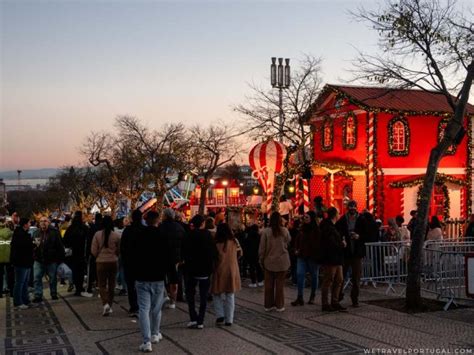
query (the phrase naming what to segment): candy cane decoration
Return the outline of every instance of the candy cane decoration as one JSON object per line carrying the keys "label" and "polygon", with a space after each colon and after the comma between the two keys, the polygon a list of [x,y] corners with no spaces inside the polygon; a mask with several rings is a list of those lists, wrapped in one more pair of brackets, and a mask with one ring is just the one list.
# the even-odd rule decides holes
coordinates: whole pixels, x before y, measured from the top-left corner
{"label": "candy cane decoration", "polygon": [[372,213],[374,212],[375,200],[375,193],[374,182],[375,178],[374,173],[374,167],[375,139],[374,140],[375,132],[375,122],[373,113],[369,113],[368,124],[369,125],[368,130],[368,210]]}
{"label": "candy cane decoration", "polygon": [[462,219],[465,215],[465,198],[466,192],[464,187],[462,187],[460,191],[460,216]]}
{"label": "candy cane decoration", "polygon": [[295,204],[294,213],[297,214],[299,213],[299,208],[301,201],[302,195],[301,197],[301,192],[299,186],[300,185],[299,182],[300,176],[298,175],[296,175],[294,181],[295,188],[296,192],[295,197]]}
{"label": "candy cane decoration", "polygon": [[310,210],[309,191],[309,183],[307,179],[302,179],[303,185],[303,197],[304,211],[305,213],[309,211]]}
{"label": "candy cane decoration", "polygon": [[266,196],[267,212],[268,213],[270,213],[272,208],[273,191],[273,187],[270,182],[267,186]]}
{"label": "candy cane decoration", "polygon": [[401,192],[400,209],[400,213],[403,217],[404,214],[405,204],[405,189],[402,189]]}
{"label": "candy cane decoration", "polygon": [[335,205],[334,198],[335,189],[334,178],[334,173],[330,173],[330,190],[329,192],[330,206],[334,206]]}

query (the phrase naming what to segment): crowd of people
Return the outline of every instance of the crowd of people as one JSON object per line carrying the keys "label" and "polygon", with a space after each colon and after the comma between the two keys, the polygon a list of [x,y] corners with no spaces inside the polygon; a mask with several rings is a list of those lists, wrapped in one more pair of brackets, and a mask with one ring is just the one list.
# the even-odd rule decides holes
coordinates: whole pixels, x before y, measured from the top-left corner
{"label": "crowd of people", "polygon": [[[297,297],[290,305],[295,307],[315,304],[317,289],[321,290],[322,312],[348,312],[344,305],[343,280],[348,276],[351,281],[350,299],[352,307],[359,307],[359,288],[366,243],[381,241],[409,241],[416,225],[416,211],[412,211],[412,218],[406,227],[402,216],[388,220],[387,228],[382,228],[382,222],[366,211],[359,211],[355,201],[349,201],[343,215],[334,207],[325,208],[320,198],[315,198],[315,209],[304,213],[301,217],[273,212],[267,221],[255,221],[241,230],[232,230],[224,215],[195,215],[187,223],[180,212],[167,208],[161,214],[152,210],[143,215],[140,210],[134,210],[129,217],[116,220],[107,215],[96,214],[93,222],[87,222],[80,210],[60,221],[41,216],[37,223],[13,213],[10,221],[0,218],[0,265],[1,297],[6,290],[13,299],[14,307],[19,310],[26,310],[44,301],[43,280],[47,275],[51,300],[58,300],[58,281],[63,284],[69,283],[68,291],[79,297],[93,297],[94,288],[98,290],[102,304],[101,313],[104,318],[112,314],[117,282],[121,289],[119,294],[128,296],[129,316],[138,318],[143,341],[139,347],[142,352],[152,352],[152,346],[162,339],[160,328],[163,307],[174,309],[177,302],[187,302],[189,314],[188,329],[203,329],[208,302],[213,302],[217,326],[232,326],[234,321],[235,295],[241,288],[242,278],[249,277],[249,289],[264,287],[264,311],[285,312],[285,287],[289,278],[297,288]],[[437,218],[432,217],[426,239],[435,240],[442,238],[441,224]],[[474,217],[472,217],[465,233],[474,233]],[[304,294],[308,280],[310,289],[307,301]],[[196,305],[196,293],[199,293],[199,306]],[[33,299],[29,295],[32,289]]]}

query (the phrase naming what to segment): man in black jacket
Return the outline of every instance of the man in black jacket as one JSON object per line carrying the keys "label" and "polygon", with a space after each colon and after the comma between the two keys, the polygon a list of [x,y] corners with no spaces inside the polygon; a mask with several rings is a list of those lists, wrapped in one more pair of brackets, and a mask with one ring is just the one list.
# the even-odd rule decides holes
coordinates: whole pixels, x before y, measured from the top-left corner
{"label": "man in black jacket", "polygon": [[81,211],[75,211],[71,224],[66,231],[63,239],[65,247],[69,248],[73,251],[70,260],[71,267],[73,274],[73,280],[75,287],[75,296],[91,297],[92,295],[84,291],[84,277],[87,264],[86,263],[86,255],[88,254],[87,247],[87,239],[89,235],[89,228],[84,223],[82,213]]}
{"label": "man in black jacket", "polygon": [[163,338],[160,332],[161,314],[165,287],[164,282],[166,273],[174,266],[172,258],[169,255],[169,248],[166,237],[160,234],[159,230],[156,226],[159,220],[159,214],[154,211],[149,211],[146,220],[148,226],[144,228],[144,233],[137,233],[135,240],[132,259],[138,261],[133,268],[133,272],[136,279],[136,286],[139,310],[139,324],[143,339],[143,343],[140,345],[139,350],[145,352],[152,352],[152,343],[157,343]]}
{"label": "man in black jacket", "polygon": [[[210,276],[214,269],[218,256],[217,248],[209,231],[204,228],[204,218],[200,215],[196,215],[191,220],[192,229],[188,237],[184,240],[182,248],[184,265],[186,273],[186,296],[189,309],[190,321],[187,328],[191,328],[204,329],[203,323],[207,305],[207,296],[210,284]],[[199,285],[200,302],[199,313],[196,313],[195,304],[196,285]]]}
{"label": "man in black jacket", "polygon": [[[351,270],[351,281],[352,285],[351,292],[351,298],[353,307],[359,307],[359,302],[358,301],[360,289],[360,281],[362,269],[362,260],[365,256],[365,244],[367,237],[366,225],[364,217],[357,212],[357,205],[356,201],[352,200],[347,203],[348,211],[336,222],[336,227],[341,235],[347,243],[347,247],[344,252],[344,263],[343,274],[345,278],[350,267]],[[341,290],[341,301],[344,295],[342,288]]]}
{"label": "man in black jacket", "polygon": [[28,292],[28,285],[29,277],[33,263],[33,249],[34,247],[32,239],[28,232],[30,225],[28,218],[20,218],[19,222],[13,233],[11,244],[10,262],[14,267],[15,278],[14,289],[14,306],[20,309],[29,309],[30,303]]}
{"label": "man in black jacket", "polygon": [[162,222],[158,228],[159,230],[159,234],[164,236],[166,238],[169,248],[169,255],[175,266],[167,274],[166,278],[169,294],[170,302],[168,307],[174,309],[176,306],[178,283],[178,273],[177,269],[178,265],[181,261],[181,254],[182,242],[184,238],[185,232],[183,228],[179,223],[175,221],[175,212],[170,208],[166,208],[163,212]]}
{"label": "man in black jacket", "polygon": [[129,315],[135,318],[138,314],[138,310],[137,295],[135,285],[136,277],[134,271],[134,267],[140,264],[140,259],[134,259],[141,256],[136,254],[137,242],[146,232],[146,228],[142,222],[142,213],[139,209],[132,211],[132,223],[123,230],[120,245],[120,255],[124,270],[125,281],[127,285],[127,294],[130,308],[129,309]]}
{"label": "man in black jacket", "polygon": [[[339,304],[339,296],[343,281],[343,275],[344,251],[347,245],[345,241],[340,234],[335,225],[339,215],[338,210],[334,207],[330,207],[327,211],[328,218],[324,219],[320,224],[321,236],[321,247],[322,263],[324,270],[323,282],[321,290],[322,304],[322,311],[328,312],[335,311],[346,311],[346,309]],[[331,305],[328,301],[329,290],[331,287]]]}
{"label": "man in black jacket", "polygon": [[33,302],[38,303],[43,301],[43,278],[46,273],[48,274],[51,298],[54,300],[58,300],[57,291],[57,271],[59,264],[63,262],[65,258],[65,251],[60,234],[58,230],[50,227],[48,218],[46,216],[42,216],[39,221],[39,228],[33,236],[34,244],[35,242],[34,257],[34,290],[35,288]]}

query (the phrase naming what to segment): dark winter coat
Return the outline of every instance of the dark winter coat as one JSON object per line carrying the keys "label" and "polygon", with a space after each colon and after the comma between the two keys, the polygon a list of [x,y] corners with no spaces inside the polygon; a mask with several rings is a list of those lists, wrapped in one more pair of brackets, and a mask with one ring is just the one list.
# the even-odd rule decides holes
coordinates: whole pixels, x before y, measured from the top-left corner
{"label": "dark winter coat", "polygon": [[68,227],[65,233],[63,241],[66,248],[71,248],[72,252],[71,259],[75,261],[84,261],[89,254],[91,250],[87,250],[88,245],[89,229],[86,225],[82,224],[80,225],[72,225]]}
{"label": "dark winter coat", "polygon": [[350,238],[348,224],[348,217],[345,213],[336,223],[336,227],[342,237],[346,239],[347,246],[344,251],[344,256],[346,259],[357,258],[362,258],[366,256],[365,243],[367,240],[367,235],[365,219],[360,215],[357,216],[355,223],[355,227],[354,232],[359,235],[359,239],[355,240]]}
{"label": "dark winter coat", "polygon": [[62,263],[65,258],[65,249],[59,231],[50,227],[44,232],[40,229],[38,229],[33,236],[33,239],[37,241],[37,244],[34,250],[34,260],[43,264],[48,265],[54,263]]}
{"label": "dark winter coat", "polygon": [[317,224],[311,225],[307,224],[303,224],[300,231],[296,237],[295,244],[295,248],[296,256],[302,258],[310,258],[316,262],[320,262],[321,258],[321,248],[320,243],[321,239],[320,234],[320,229]]}
{"label": "dark winter coat", "polygon": [[168,245],[169,249],[170,257],[174,264],[180,263],[182,259],[181,252],[183,240],[185,236],[185,231],[183,227],[179,223],[172,220],[165,220],[158,226],[159,234],[164,236],[167,240]]}
{"label": "dark winter coat", "polygon": [[188,237],[184,239],[182,253],[185,269],[189,277],[208,277],[213,273],[218,257],[218,251],[210,233],[210,232],[204,229],[200,229],[196,230],[192,230]]}
{"label": "dark winter coat", "polygon": [[343,265],[344,261],[344,247],[342,241],[342,237],[335,225],[330,219],[325,219],[320,223],[321,241],[321,261],[322,265]]}
{"label": "dark winter coat", "polygon": [[244,258],[246,259],[248,263],[254,264],[258,262],[259,257],[258,252],[260,241],[260,237],[259,230],[257,225],[251,225],[247,230],[247,236],[242,244]]}
{"label": "dark winter coat", "polygon": [[146,227],[140,223],[127,226],[124,230],[121,237],[120,248],[120,253],[121,261],[123,265],[126,274],[132,276],[133,274],[133,269],[135,265],[138,265],[140,259],[136,259],[139,255],[136,251],[138,238],[142,236],[146,233]]}
{"label": "dark winter coat", "polygon": [[168,241],[164,235],[159,233],[159,228],[152,226],[146,226],[142,234],[140,230],[136,235],[135,245],[133,252],[132,260],[136,260],[133,270],[134,276],[137,281],[150,282],[163,281],[167,272],[171,270],[174,266],[173,261],[170,257]]}
{"label": "dark winter coat", "polygon": [[33,241],[31,237],[28,232],[23,229],[23,228],[19,226],[15,228],[13,234],[11,244],[10,261],[13,266],[20,267],[28,268],[32,267],[34,262],[33,255],[34,246]]}

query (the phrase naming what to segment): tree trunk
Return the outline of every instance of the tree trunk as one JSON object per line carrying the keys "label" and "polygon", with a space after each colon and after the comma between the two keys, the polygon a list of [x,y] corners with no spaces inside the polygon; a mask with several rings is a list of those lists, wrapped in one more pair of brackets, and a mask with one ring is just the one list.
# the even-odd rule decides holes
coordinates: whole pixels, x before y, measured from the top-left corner
{"label": "tree trunk", "polygon": [[200,194],[199,205],[198,214],[203,215],[204,215],[206,200],[207,193],[209,186],[207,183],[201,186],[201,190]]}
{"label": "tree trunk", "polygon": [[412,240],[410,256],[408,267],[406,298],[406,307],[411,310],[415,310],[421,308],[421,283],[420,279],[421,273],[423,245],[427,228],[428,220],[428,212],[433,188],[439,163],[449,146],[455,143],[456,137],[463,128],[463,121],[467,102],[474,75],[474,59],[468,67],[467,75],[460,93],[460,97],[455,109],[454,116],[449,122],[445,130],[445,134],[443,138],[431,152],[424,181],[422,187],[418,209],[417,223]]}

